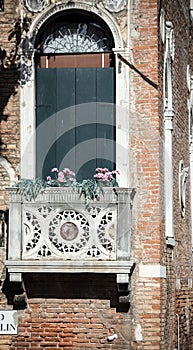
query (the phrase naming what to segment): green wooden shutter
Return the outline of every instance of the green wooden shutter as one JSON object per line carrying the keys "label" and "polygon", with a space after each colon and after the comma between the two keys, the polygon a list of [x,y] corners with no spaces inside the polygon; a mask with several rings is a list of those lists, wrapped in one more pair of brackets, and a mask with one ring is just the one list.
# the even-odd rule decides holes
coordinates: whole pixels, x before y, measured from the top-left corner
{"label": "green wooden shutter", "polygon": [[76,70],[76,126],[77,124],[76,133],[76,168],[77,178],[81,180],[82,179],[92,177],[93,169],[97,168],[96,167],[96,141],[97,133],[96,116],[97,118],[96,109],[97,80],[96,72],[96,68],[80,68]]}
{"label": "green wooden shutter", "polygon": [[113,170],[115,161],[115,149],[114,102],[114,72],[113,68],[53,68],[51,69],[37,69],[36,82],[37,120],[36,124],[37,128],[36,141],[36,160],[37,176],[45,178],[49,174],[51,167],[68,167],[76,172],[79,180],[93,176],[96,166],[108,167]]}
{"label": "green wooden shutter", "polygon": [[97,142],[97,167],[106,167],[111,170],[115,169],[115,140],[116,138],[115,133],[116,129],[115,124],[115,115],[114,92],[114,68],[107,68],[105,69],[97,69],[97,123],[97,141],[99,138],[100,142]]}
{"label": "green wooden shutter", "polygon": [[57,71],[57,88],[56,86],[57,94],[57,107],[56,122],[57,136],[55,141],[56,143],[56,159],[55,164],[59,167],[63,159],[65,160],[65,164],[63,164],[63,168],[68,167],[73,170],[75,170],[75,146],[76,142],[75,135],[75,125],[76,127],[75,118],[75,69],[67,68],[66,69],[58,68]]}
{"label": "green wooden shutter", "polygon": [[44,69],[38,69],[36,76],[36,140],[36,177],[43,177],[50,172],[50,167],[52,163],[55,158],[55,145],[50,146],[49,140],[56,139],[55,118],[55,114],[57,107],[56,75],[56,70],[54,69],[48,72]]}

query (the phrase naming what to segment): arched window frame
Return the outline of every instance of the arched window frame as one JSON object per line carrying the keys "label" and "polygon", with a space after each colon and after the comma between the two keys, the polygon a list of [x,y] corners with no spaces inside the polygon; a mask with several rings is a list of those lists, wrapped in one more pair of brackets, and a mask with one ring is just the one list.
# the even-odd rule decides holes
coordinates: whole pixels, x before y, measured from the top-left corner
{"label": "arched window frame", "polygon": [[[55,4],[50,6],[37,16],[32,23],[28,33],[28,43],[27,56],[25,47],[22,49],[21,62],[21,67],[30,72],[28,79],[21,87],[20,101],[21,121],[21,167],[20,172],[22,178],[35,178],[36,150],[36,138],[35,134],[36,130],[35,121],[36,116],[35,109],[35,64],[34,60],[35,52],[35,41],[38,34],[45,22],[50,19],[56,14],[69,9],[76,10],[83,10],[98,16],[105,21],[112,33],[114,40],[115,46],[113,49],[115,56],[116,93],[115,99],[116,101],[116,165],[121,174],[119,185],[122,187],[129,187],[129,111],[128,107],[129,95],[129,76],[128,67],[118,60],[118,54],[120,54],[127,58],[128,53],[127,48],[124,48],[121,32],[119,27],[112,15],[107,11],[101,7],[93,6],[92,7],[84,2],[75,2],[72,4]],[[21,75],[23,78],[23,73],[21,70]]]}

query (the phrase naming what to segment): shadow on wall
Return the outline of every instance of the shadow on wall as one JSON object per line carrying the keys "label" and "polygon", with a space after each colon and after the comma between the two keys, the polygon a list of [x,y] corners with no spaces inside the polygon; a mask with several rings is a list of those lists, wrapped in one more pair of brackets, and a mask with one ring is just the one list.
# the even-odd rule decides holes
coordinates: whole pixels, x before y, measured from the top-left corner
{"label": "shadow on wall", "polygon": [[[118,299],[118,295],[116,279],[116,274],[96,274],[88,273],[62,274],[30,273],[22,274],[23,278],[23,284],[27,299],[39,298],[54,299],[89,299],[110,300],[110,307],[116,308],[117,312],[128,312],[129,305],[119,304]],[[15,292],[14,288],[14,284],[9,282],[8,278],[5,279],[3,287],[3,292],[6,296],[9,304],[14,304],[14,296]],[[17,294],[23,294],[22,286],[17,285],[16,287],[22,290],[17,290]]]}
{"label": "shadow on wall", "polygon": [[[0,123],[7,120],[9,116],[5,111],[6,107],[11,96],[13,96],[16,94],[17,88],[20,84],[21,75],[20,56],[20,47],[26,47],[26,39],[22,38],[26,36],[22,34],[26,34],[29,27],[30,21],[27,17],[21,22],[21,18],[19,18],[15,21],[12,29],[7,33],[9,42],[13,43],[11,51],[8,53],[4,48],[0,47]],[[0,149],[2,149],[3,144],[0,138]]]}

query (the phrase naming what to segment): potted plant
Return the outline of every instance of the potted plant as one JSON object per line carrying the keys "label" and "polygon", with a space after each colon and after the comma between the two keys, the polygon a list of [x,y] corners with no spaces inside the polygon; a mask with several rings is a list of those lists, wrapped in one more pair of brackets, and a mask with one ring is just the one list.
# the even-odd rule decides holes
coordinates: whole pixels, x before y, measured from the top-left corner
{"label": "potted plant", "polygon": [[80,182],[76,180],[74,172],[68,168],[64,168],[61,172],[57,167],[51,169],[51,174],[46,177],[46,180],[40,179],[38,178],[33,180],[27,179],[21,179],[15,186],[18,190],[19,193],[25,196],[26,200],[30,201],[36,198],[38,194],[43,193],[46,188],[53,187],[71,187],[77,190],[80,197],[84,197],[86,206],[90,205],[89,204],[90,200],[100,200],[100,196],[103,195],[103,187],[118,187],[118,183],[116,177],[120,174],[118,170],[109,171],[107,168],[96,168],[96,173],[93,177],[93,179],[85,179]]}

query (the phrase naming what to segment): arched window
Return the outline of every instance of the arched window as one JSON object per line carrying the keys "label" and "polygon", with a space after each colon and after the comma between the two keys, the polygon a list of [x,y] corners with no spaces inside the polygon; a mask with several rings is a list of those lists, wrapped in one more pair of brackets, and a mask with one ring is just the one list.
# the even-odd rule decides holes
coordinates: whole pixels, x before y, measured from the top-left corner
{"label": "arched window", "polygon": [[44,54],[53,54],[76,53],[80,53],[107,52],[112,51],[114,44],[112,36],[108,28],[105,23],[100,20],[95,16],[89,16],[80,11],[78,12],[65,13],[65,15],[62,15],[53,19],[51,23],[49,22],[41,32],[38,39],[38,43],[37,47],[40,52]]}
{"label": "arched window", "polygon": [[114,76],[114,56],[112,50],[114,43],[111,32],[103,20],[94,15],[81,11],[71,10],[56,16],[43,26],[36,40],[36,176],[45,177],[53,167],[68,167],[75,171],[79,180],[93,176],[96,167],[106,167],[112,170],[115,166],[115,120],[114,105],[115,101]]}

